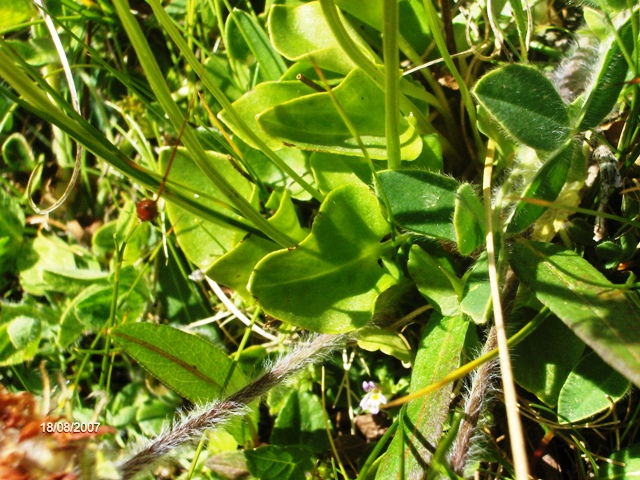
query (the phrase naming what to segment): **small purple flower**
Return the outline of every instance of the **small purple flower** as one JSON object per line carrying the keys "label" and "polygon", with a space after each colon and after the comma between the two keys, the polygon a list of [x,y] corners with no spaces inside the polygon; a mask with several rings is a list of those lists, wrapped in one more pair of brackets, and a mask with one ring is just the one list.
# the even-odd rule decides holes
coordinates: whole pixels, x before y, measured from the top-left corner
{"label": "small purple flower", "polygon": [[363,381],[363,388],[366,394],[360,403],[360,407],[365,411],[372,414],[376,414],[379,412],[381,404],[386,404],[387,400],[375,383],[372,381]]}

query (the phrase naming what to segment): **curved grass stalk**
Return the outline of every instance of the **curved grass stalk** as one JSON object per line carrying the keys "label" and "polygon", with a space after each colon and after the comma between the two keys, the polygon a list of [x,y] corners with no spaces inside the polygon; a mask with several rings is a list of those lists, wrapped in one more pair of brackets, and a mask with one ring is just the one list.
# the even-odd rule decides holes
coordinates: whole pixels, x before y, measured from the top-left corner
{"label": "curved grass stalk", "polygon": [[[71,68],[59,36],[51,18],[45,9],[42,0],[34,0],[34,2],[40,10],[57,52],[67,81],[73,108],[81,116],[79,101],[74,79],[71,72]],[[61,197],[51,205],[43,209],[36,205],[31,195],[32,183],[36,173],[42,173],[42,164],[32,172],[27,185],[27,194],[30,205],[35,212],[39,214],[47,214],[59,208],[68,198],[76,184],[80,172],[83,153],[82,145],[78,143],[76,147],[75,163],[74,164],[72,175]]]}
{"label": "curved grass stalk", "polygon": [[[127,0],[115,0],[114,5],[130,40],[136,52],[150,84],[160,104],[176,130],[180,129],[184,120],[182,113],[174,100],[148,43],[139,25],[130,10]],[[204,149],[198,140],[192,128],[187,125],[183,133],[183,142],[193,160],[200,169],[230,202],[235,205],[241,214],[264,232],[267,236],[280,245],[286,247],[296,245],[295,241],[268,222],[218,171],[208,160]]]}
{"label": "curved grass stalk", "polygon": [[[403,405],[411,401],[425,396],[443,387],[447,384],[465,377],[474,370],[497,357],[499,352],[498,348],[495,348],[472,361],[468,362],[436,382],[417,391],[389,402],[385,405],[381,405],[381,409],[387,409]],[[509,338],[507,343],[510,348],[518,344],[534,331],[547,318],[550,313],[547,307],[543,307],[538,315],[537,315],[520,330],[516,334]]]}
{"label": "curved grass stalk", "polygon": [[[246,124],[240,117],[231,103],[224,94],[211,80],[204,72],[203,67],[190,49],[176,26],[157,0],[149,0],[150,5],[159,23],[174,42],[185,59],[207,88],[229,115],[231,119],[259,148],[271,161],[288,175],[315,199],[322,202],[325,197],[301,177],[258,137]],[[124,4],[127,0],[114,0],[116,5]],[[127,9],[124,13],[128,13],[134,22],[133,17]],[[270,231],[275,227],[269,226]],[[135,27],[139,28],[136,22]]]}

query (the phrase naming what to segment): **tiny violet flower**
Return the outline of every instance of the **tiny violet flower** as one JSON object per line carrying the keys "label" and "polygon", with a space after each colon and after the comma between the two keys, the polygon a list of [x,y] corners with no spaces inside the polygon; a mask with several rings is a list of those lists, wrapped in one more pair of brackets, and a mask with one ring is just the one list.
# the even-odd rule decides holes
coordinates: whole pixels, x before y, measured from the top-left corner
{"label": "tiny violet flower", "polygon": [[364,381],[363,384],[363,388],[366,394],[360,403],[360,407],[365,411],[371,414],[376,414],[379,412],[381,404],[386,404],[387,400],[375,383],[371,381]]}

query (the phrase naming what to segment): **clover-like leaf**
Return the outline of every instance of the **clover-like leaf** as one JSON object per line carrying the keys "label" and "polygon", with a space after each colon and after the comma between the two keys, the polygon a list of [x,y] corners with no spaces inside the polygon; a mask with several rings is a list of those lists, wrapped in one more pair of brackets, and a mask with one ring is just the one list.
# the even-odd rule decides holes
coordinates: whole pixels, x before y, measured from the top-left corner
{"label": "clover-like leaf", "polygon": [[478,101],[502,129],[518,142],[537,150],[552,151],[562,146],[570,136],[569,118],[566,106],[551,82],[536,68],[514,64],[496,70],[484,76],[476,85],[474,93]]}

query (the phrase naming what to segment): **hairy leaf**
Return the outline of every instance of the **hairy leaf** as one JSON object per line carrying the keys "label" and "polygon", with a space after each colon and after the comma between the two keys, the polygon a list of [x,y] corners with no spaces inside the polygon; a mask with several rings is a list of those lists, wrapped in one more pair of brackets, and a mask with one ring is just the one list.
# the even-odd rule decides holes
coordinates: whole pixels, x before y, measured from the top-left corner
{"label": "hairy leaf", "polygon": [[232,360],[217,347],[202,338],[165,325],[145,323],[133,323],[123,325],[111,331],[112,336],[117,344],[129,355],[139,363],[151,374],[182,396],[194,402],[202,402],[211,401],[230,394],[242,387],[246,382],[244,375]]}
{"label": "hairy leaf", "polygon": [[[433,449],[440,439],[449,410],[453,383],[448,384],[424,397],[412,401],[408,406],[402,425],[403,435],[396,433],[377,472],[376,479],[384,480],[395,478],[420,478],[424,472],[424,464],[429,462]],[[411,378],[410,393],[436,382],[454,369],[459,365],[460,357],[469,323],[461,317],[442,317],[439,313],[434,313],[428,323],[419,347]]]}
{"label": "hairy leaf", "polygon": [[528,241],[521,239],[516,242],[510,257],[511,265],[519,279],[555,314],[604,360],[636,385],[640,385],[640,331],[637,327],[640,311],[622,290],[618,289],[590,264],[576,253],[552,244]]}
{"label": "hairy leaf", "polygon": [[566,106],[550,81],[534,67],[513,64],[496,70],[484,76],[474,88],[474,93],[478,101],[502,128],[506,132],[518,142],[537,150],[552,151],[564,145],[570,134],[569,119]]}

